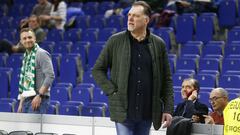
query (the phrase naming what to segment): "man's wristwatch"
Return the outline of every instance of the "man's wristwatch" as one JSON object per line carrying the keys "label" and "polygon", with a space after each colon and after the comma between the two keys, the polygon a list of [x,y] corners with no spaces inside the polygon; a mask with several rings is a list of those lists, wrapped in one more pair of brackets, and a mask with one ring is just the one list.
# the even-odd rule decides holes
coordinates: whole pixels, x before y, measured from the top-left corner
{"label": "man's wristwatch", "polygon": [[43,98],[44,96],[45,95],[38,93],[40,94],[38,94],[40,98]]}

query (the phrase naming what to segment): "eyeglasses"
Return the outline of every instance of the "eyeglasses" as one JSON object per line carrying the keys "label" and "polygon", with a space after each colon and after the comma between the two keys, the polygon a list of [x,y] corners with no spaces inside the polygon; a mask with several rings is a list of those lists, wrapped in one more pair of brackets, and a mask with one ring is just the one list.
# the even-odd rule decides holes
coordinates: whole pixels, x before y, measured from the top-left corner
{"label": "eyeglasses", "polygon": [[210,102],[214,102],[221,98],[224,98],[222,97],[211,97],[213,98],[209,98],[209,102],[212,103]]}

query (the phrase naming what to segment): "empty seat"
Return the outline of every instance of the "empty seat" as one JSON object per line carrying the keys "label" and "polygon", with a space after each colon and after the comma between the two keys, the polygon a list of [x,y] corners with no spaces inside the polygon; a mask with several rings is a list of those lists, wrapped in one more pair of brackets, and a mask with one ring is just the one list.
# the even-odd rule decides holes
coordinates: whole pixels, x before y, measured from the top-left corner
{"label": "empty seat", "polygon": [[51,41],[60,42],[58,41],[63,41],[63,39],[64,31],[62,30],[53,29],[49,31],[48,31],[47,35],[46,40]]}
{"label": "empty seat", "polygon": [[70,29],[64,32],[64,41],[70,41],[74,43],[78,41],[80,41],[81,37],[81,29],[77,28],[75,29]]}
{"label": "empty seat", "polygon": [[74,44],[73,45],[71,49],[71,53],[79,53],[81,55],[82,65],[84,70],[88,69],[87,68],[87,46],[91,45],[90,44],[90,42],[77,42]]}
{"label": "empty seat", "polygon": [[0,79],[1,85],[0,94],[0,98],[7,98],[8,96],[9,88],[10,84],[10,80],[12,72],[12,68],[5,68],[1,67],[0,70]]}
{"label": "empty seat", "polygon": [[225,49],[225,55],[226,57],[230,55],[239,55],[240,53],[240,45],[228,45],[230,46],[226,46]]}
{"label": "empty seat", "polygon": [[109,37],[113,35],[113,34],[117,32],[117,29],[115,28],[102,28],[104,29],[100,29],[99,33],[100,33],[98,37],[98,41],[107,41]]}
{"label": "empty seat", "polygon": [[92,88],[82,87],[75,87],[74,89],[73,87],[72,96],[72,101],[79,101],[83,102],[84,105],[88,105],[88,104],[91,100],[90,89]]}
{"label": "empty seat", "polygon": [[110,17],[106,19],[106,27],[112,27],[117,29],[118,31],[122,29],[123,25],[123,17],[119,15],[114,15],[110,16]]}
{"label": "empty seat", "polygon": [[98,88],[95,88],[93,92],[93,102],[103,102],[108,103],[108,98],[105,93],[104,93],[102,89]]}
{"label": "empty seat", "polygon": [[61,103],[64,102],[71,100],[70,99],[70,93],[71,93],[67,87],[53,87],[50,92],[51,96],[51,98],[50,96],[51,100],[57,100],[61,102]]}
{"label": "empty seat", "polygon": [[61,105],[60,107],[59,114],[62,115],[70,115],[79,116],[79,110],[80,112],[79,107],[80,106],[70,105]]}
{"label": "empty seat", "polygon": [[103,15],[96,15],[92,17],[91,17],[89,21],[89,28],[96,28],[103,29],[104,28],[106,24],[105,19]]}
{"label": "empty seat", "polygon": [[219,77],[219,87],[228,88],[238,88],[239,90],[240,86],[240,82],[239,84],[240,80],[240,76],[238,75],[223,75]]}
{"label": "empty seat", "polygon": [[177,22],[176,29],[176,39],[177,43],[184,43],[188,41],[192,40],[193,37],[192,37],[194,33],[194,26],[195,28],[194,23],[195,19],[194,16],[188,16],[180,15],[182,16],[178,16],[176,22],[177,20],[176,24]]}
{"label": "empty seat", "polygon": [[176,71],[179,70],[192,70],[197,71],[197,63],[195,58],[179,58],[177,61],[176,67]]}
{"label": "empty seat", "polygon": [[222,73],[225,73],[230,70],[235,71],[240,71],[240,60],[239,59],[231,58],[225,58],[224,60],[223,58],[222,67]]}
{"label": "empty seat", "polygon": [[87,41],[91,43],[96,42],[98,38],[98,34],[99,30],[98,28],[89,28],[85,30],[84,30],[81,35],[81,41]]}
{"label": "empty seat", "polygon": [[83,16],[77,16],[76,19],[76,28],[81,28],[83,31],[89,27],[89,20],[91,17],[87,15]]}
{"label": "empty seat", "polygon": [[0,112],[13,112],[14,110],[13,109],[13,105],[11,103],[7,102],[0,102],[0,106],[1,106],[0,108]]}
{"label": "empty seat", "polygon": [[198,96],[198,100],[202,103],[203,103],[208,106],[209,109],[211,106],[211,104],[209,102],[209,94],[211,93],[207,92],[204,92],[200,91]]}
{"label": "empty seat", "polygon": [[103,107],[99,106],[85,106],[82,108],[81,115],[81,116],[85,116],[100,117],[105,117],[106,115],[106,111]]}
{"label": "empty seat", "polygon": [[173,28],[169,27],[160,27],[162,28],[154,29],[153,33],[157,35],[163,39],[165,41],[167,50],[169,51],[175,47],[176,47],[176,44],[174,32]]}
{"label": "empty seat", "polygon": [[220,60],[216,58],[200,58],[199,63],[199,71],[204,70],[215,70],[220,72],[221,70],[220,71],[221,67]]}
{"label": "empty seat", "polygon": [[6,65],[8,67],[10,67],[14,69],[21,68],[22,65],[23,55],[22,53],[16,53],[12,54],[12,55],[8,57]]}
{"label": "empty seat", "polygon": [[89,45],[88,52],[88,69],[90,69],[94,66],[95,62],[103,48],[103,46],[91,45],[90,47]]}
{"label": "empty seat", "polygon": [[74,87],[77,83],[81,82],[82,78],[82,74],[83,70],[82,65],[81,58],[79,54],[75,54],[71,53],[72,54],[68,54],[62,57],[61,63],[60,66],[60,82],[63,82],[72,83]]}
{"label": "empty seat", "polygon": [[228,30],[227,41],[229,43],[230,43],[234,41],[240,41],[240,30],[238,29],[233,29],[229,31]]}
{"label": "empty seat", "polygon": [[218,15],[219,23],[220,27],[225,27],[230,28],[236,24],[237,14],[237,8],[236,1],[234,0],[224,0],[222,1],[221,1],[218,7]]}
{"label": "empty seat", "polygon": [[205,74],[198,74],[194,76],[195,79],[199,81],[199,85],[202,87],[212,87],[212,88],[216,87],[216,76],[215,75]]}
{"label": "empty seat", "polygon": [[211,18],[212,17],[201,16],[197,18],[196,27],[196,40],[200,40],[205,42],[209,41],[213,39],[213,34],[214,30],[213,21]]}
{"label": "empty seat", "polygon": [[90,2],[86,2],[83,6],[82,8],[85,14],[88,15],[93,16],[97,14],[98,14],[98,10],[99,2],[98,2],[88,1]]}

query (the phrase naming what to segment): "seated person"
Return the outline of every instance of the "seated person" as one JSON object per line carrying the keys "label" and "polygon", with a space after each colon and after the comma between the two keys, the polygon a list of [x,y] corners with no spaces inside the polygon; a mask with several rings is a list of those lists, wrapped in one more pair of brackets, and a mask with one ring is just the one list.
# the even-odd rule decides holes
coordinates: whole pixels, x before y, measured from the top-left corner
{"label": "seated person", "polygon": [[[36,41],[37,43],[41,43],[45,38],[46,34],[42,28],[40,26],[40,22],[39,18],[35,15],[33,15],[29,17],[29,20],[27,24],[21,24],[21,28],[28,27],[32,29],[35,33],[36,37]],[[25,52],[25,50],[20,42],[15,45],[14,45],[10,42],[6,40],[0,40],[0,52],[7,52],[8,54],[17,53],[21,53]]]}
{"label": "seated person", "polygon": [[221,88],[216,88],[212,90],[210,94],[209,101],[211,104],[213,111],[214,112],[212,112],[208,115],[204,115],[205,119],[205,123],[208,124],[217,124],[224,125],[223,111],[227,105],[228,103],[228,93],[225,89]]}
{"label": "seated person", "polygon": [[40,15],[40,19],[44,21],[44,22],[48,22],[47,27],[49,28],[64,29],[64,26],[66,22],[67,10],[67,4],[62,0],[52,0],[52,8],[50,14],[51,15]]}
{"label": "seated person", "polygon": [[200,89],[199,84],[197,80],[193,78],[186,78],[188,79],[184,79],[182,85],[181,93],[183,101],[184,102],[179,103],[176,108],[173,114],[173,116],[182,116],[186,118],[192,118],[192,117],[196,112],[200,112],[204,114],[208,114],[208,107],[204,104],[199,102],[197,98]]}

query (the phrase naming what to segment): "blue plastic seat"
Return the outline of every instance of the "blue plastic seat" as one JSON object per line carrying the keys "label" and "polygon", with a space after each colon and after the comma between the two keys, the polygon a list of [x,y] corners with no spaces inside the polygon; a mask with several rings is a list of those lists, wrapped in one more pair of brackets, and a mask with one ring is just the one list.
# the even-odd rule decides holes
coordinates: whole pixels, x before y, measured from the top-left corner
{"label": "blue plastic seat", "polygon": [[194,34],[194,24],[195,18],[192,16],[188,16],[180,15],[182,16],[178,16],[176,22],[177,20],[176,29],[176,39],[177,43],[187,43],[185,42],[190,41],[194,38],[192,37]]}
{"label": "blue plastic seat", "polygon": [[229,28],[233,27],[236,23],[237,17],[237,7],[236,3],[237,4],[235,0],[222,0],[219,5],[218,10],[218,15],[219,23],[220,27],[225,27]]}
{"label": "blue plastic seat", "polygon": [[89,90],[90,92],[90,88],[84,87],[75,87],[74,89],[73,87],[72,96],[72,101],[79,101],[83,102],[84,105],[88,105],[88,104],[91,100],[91,96]]}
{"label": "blue plastic seat", "polygon": [[82,81],[82,74],[83,70],[82,65],[81,58],[79,54],[70,53],[62,57],[62,59],[60,65],[60,82],[65,82],[74,84],[72,85],[75,86],[76,86],[76,84]]}

